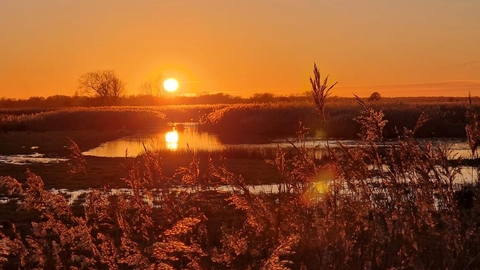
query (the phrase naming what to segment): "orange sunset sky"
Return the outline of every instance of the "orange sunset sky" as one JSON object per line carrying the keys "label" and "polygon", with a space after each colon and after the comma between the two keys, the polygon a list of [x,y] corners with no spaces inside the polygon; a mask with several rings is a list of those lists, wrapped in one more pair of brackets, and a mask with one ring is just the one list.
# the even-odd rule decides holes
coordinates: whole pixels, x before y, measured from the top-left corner
{"label": "orange sunset sky", "polygon": [[337,96],[368,95],[376,90],[384,96],[453,96],[480,95],[480,1],[474,0],[388,0],[323,1],[319,0],[177,0],[173,1],[121,0],[38,0],[34,1],[2,0],[0,8],[0,97],[15,98],[27,98],[31,96],[72,95],[76,92],[79,76],[87,72],[112,68],[125,83],[128,94],[139,94],[138,88],[141,83],[155,76],[174,77],[180,81],[180,93],[211,93],[222,92],[234,95],[249,96],[258,92],[268,92],[280,95],[297,94],[310,90],[309,79],[312,73],[313,61],[317,63],[323,75],[330,74],[331,81],[339,81],[333,92]]}

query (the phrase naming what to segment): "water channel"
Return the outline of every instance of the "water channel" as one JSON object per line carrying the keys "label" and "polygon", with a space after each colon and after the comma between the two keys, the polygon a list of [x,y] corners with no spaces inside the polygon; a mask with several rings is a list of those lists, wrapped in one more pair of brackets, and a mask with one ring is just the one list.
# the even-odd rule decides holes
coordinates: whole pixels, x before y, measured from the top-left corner
{"label": "water channel", "polygon": [[[167,129],[149,131],[107,142],[104,143],[98,147],[89,150],[83,153],[85,155],[104,157],[115,157],[136,156],[145,152],[145,149],[154,150],[185,151],[216,151],[228,148],[244,148],[257,149],[283,147],[291,147],[291,144],[285,139],[277,139],[266,142],[253,143],[247,138],[243,141],[239,141],[235,143],[223,143],[217,134],[201,131],[196,123],[192,122],[187,123],[172,123]],[[458,139],[452,139],[432,138],[431,141],[436,144],[441,144],[450,148],[450,159],[461,158],[471,158],[471,152],[466,141]],[[314,138],[308,138],[304,141],[308,149],[315,149],[317,157],[325,151],[326,146],[335,147],[341,144],[349,146],[354,146],[358,145],[358,141],[354,140],[329,140]],[[294,137],[289,140],[295,141]]]}
{"label": "water channel", "polygon": [[143,132],[138,134],[103,143],[98,147],[87,151],[82,154],[86,155],[104,157],[125,157],[126,153],[130,156],[136,156],[145,152],[145,149],[154,150],[167,150],[174,151],[199,150],[212,151],[221,150],[227,146],[221,143],[217,135],[206,132],[199,131],[197,123],[192,122],[185,123],[171,123],[167,129],[155,130],[147,132]]}
{"label": "water channel", "polygon": [[[213,191],[223,193],[243,192],[242,190],[228,185],[220,185],[202,190],[192,186],[178,185],[168,188],[169,192],[186,192]],[[469,167],[461,166],[459,173],[455,178],[453,184],[455,189],[458,190],[466,184],[478,182],[478,175],[476,169]],[[63,194],[70,205],[77,203],[84,204],[86,196],[93,190],[91,189],[88,190],[84,189],[73,190],[63,189],[50,189],[49,191],[55,194]],[[247,187],[250,193],[255,194],[278,194],[282,189],[284,193],[288,184],[259,184],[257,185],[248,185]],[[328,189],[329,183],[335,180],[331,179],[321,181],[313,182],[307,192],[310,200],[318,200]],[[114,188],[107,191],[103,191],[103,196],[115,195],[119,195],[123,194],[128,195],[133,195],[132,190],[127,188]],[[22,203],[22,199],[4,196],[0,196],[0,205],[11,202]],[[151,198],[144,197],[145,200],[153,204],[161,201],[161,197],[155,196]],[[379,178],[372,178],[367,181],[373,184],[383,180]],[[158,195],[162,193],[159,189],[153,189],[152,192]],[[374,192],[381,193],[383,189],[374,189]],[[348,192],[348,187],[345,187],[344,192]]]}
{"label": "water channel", "polygon": [[[181,151],[215,151],[224,149],[228,147],[238,147],[256,149],[283,147],[292,147],[290,143],[285,139],[272,140],[267,143],[262,142],[258,143],[251,143],[248,139],[244,142],[240,141],[234,144],[227,144],[222,142],[218,135],[199,130],[198,125],[193,123],[172,123],[167,129],[159,130],[149,131],[107,142],[93,149],[87,151],[82,154],[86,155],[104,157],[115,157],[136,156],[144,153],[145,149],[154,150]],[[449,147],[451,158],[471,158],[471,154],[467,142],[459,139],[448,139],[434,138],[429,140],[438,145],[441,144]],[[21,165],[38,162],[46,163],[57,162],[63,162],[67,160],[62,158],[50,159],[38,154],[24,155],[6,156],[0,157],[0,163],[9,163]],[[358,146],[358,141],[352,140],[327,140],[315,138],[308,138],[305,142],[307,148],[320,152],[325,151],[325,146],[335,147],[341,144],[349,146]],[[476,182],[478,176],[474,167],[460,167],[461,174],[455,179],[455,185],[461,185],[467,183]],[[55,193],[59,192],[67,195],[70,204],[80,200],[79,198],[84,194],[88,193],[88,190],[77,190],[73,191],[65,190],[54,190],[51,191]],[[271,185],[255,185],[249,186],[252,192],[256,192],[277,193],[279,185],[273,184]],[[232,188],[228,186],[223,186],[218,189],[224,192],[229,192]],[[12,198],[0,197],[0,204],[8,202]],[[129,192],[127,189],[111,190],[111,192],[116,193]],[[179,186],[174,188],[181,190],[185,188]]]}

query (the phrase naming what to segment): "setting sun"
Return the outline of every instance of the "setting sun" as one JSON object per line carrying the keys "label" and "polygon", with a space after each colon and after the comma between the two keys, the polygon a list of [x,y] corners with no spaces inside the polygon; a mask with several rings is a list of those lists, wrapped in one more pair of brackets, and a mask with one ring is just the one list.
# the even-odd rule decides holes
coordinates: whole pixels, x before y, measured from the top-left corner
{"label": "setting sun", "polygon": [[176,79],[170,78],[166,80],[165,80],[163,84],[165,90],[169,92],[173,92],[177,90],[179,85],[178,81]]}

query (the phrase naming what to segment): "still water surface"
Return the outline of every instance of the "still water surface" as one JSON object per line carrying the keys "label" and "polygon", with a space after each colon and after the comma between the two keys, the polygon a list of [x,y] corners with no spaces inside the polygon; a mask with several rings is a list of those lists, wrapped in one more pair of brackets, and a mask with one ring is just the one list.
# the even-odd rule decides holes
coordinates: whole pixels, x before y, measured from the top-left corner
{"label": "still water surface", "polygon": [[[268,143],[262,143],[252,144],[246,136],[244,141],[241,140],[234,144],[230,144],[222,143],[219,137],[215,134],[198,130],[198,124],[192,122],[187,123],[173,123],[166,129],[146,132],[104,143],[98,147],[82,153],[85,155],[105,157],[115,157],[136,156],[145,152],[145,149],[154,150],[187,151],[217,151],[230,147],[253,148],[291,147],[290,143],[283,139],[273,140]],[[442,144],[450,147],[450,158],[471,158],[471,153],[466,142],[458,139],[457,140],[437,138],[430,139],[436,144]],[[356,146],[359,141],[351,140],[324,140],[313,138],[305,140],[306,147],[310,149],[315,149],[317,156],[321,155],[327,145],[334,147],[341,143],[348,146]]]}
{"label": "still water surface", "polygon": [[168,150],[175,151],[200,150],[213,151],[220,150],[227,147],[221,143],[216,135],[206,132],[199,131],[197,123],[186,123],[176,124],[171,125],[168,129],[145,132],[111,141],[104,143],[98,147],[82,153],[86,155],[106,157],[125,157],[126,153],[129,156],[136,156],[145,152],[145,149],[154,150]]}

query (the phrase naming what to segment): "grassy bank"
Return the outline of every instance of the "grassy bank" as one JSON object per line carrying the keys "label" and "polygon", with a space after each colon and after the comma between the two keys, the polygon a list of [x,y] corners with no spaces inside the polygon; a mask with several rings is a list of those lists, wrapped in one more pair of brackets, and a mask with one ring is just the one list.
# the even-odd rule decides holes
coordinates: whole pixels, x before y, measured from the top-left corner
{"label": "grassy bank", "polygon": [[[105,186],[113,188],[125,188],[129,186],[121,179],[128,176],[128,172],[129,168],[141,160],[137,158],[118,158],[86,157],[87,167],[88,174],[72,175],[70,171],[71,167],[70,162],[64,162],[48,164],[31,164],[27,166],[24,165],[0,164],[1,176],[11,176],[17,179],[22,183],[25,183],[27,177],[25,173],[27,167],[28,169],[42,178],[46,189],[66,189],[71,190],[84,189],[88,190],[90,188],[99,189]],[[243,175],[249,184],[266,184],[278,182],[279,175],[274,166],[266,163],[263,159],[241,158],[236,158],[230,157],[225,162],[234,173]],[[158,159],[162,161],[162,172],[172,185],[177,185],[181,182],[179,177],[174,174],[179,167],[185,167],[189,165],[192,159],[192,154],[178,154],[170,153],[166,154],[158,155]],[[201,157],[200,170],[204,171],[207,165],[208,156]],[[212,162],[217,166],[223,162],[219,159],[214,157]],[[5,195],[4,190],[0,195]]]}
{"label": "grassy bank", "polygon": [[100,130],[70,130],[68,131],[46,131],[38,132],[22,131],[0,132],[0,141],[1,145],[0,150],[0,155],[6,155],[27,154],[40,153],[52,157],[63,157],[67,156],[71,153],[66,147],[69,142],[68,138],[69,138],[76,142],[84,151],[97,147],[102,143],[130,135],[134,134],[135,131],[119,130],[108,130],[104,131]]}
{"label": "grassy bank", "polygon": [[149,107],[144,106],[90,107],[54,108],[28,108],[0,109],[0,131],[44,131],[67,130],[142,130],[160,127],[164,127],[167,122],[188,122],[192,121],[196,122],[201,117],[219,108],[224,107],[224,105],[172,105],[170,106]]}
{"label": "grassy bank", "polygon": [[158,111],[148,109],[99,107],[95,108],[73,108],[39,112],[38,113],[17,115],[12,114],[2,116],[0,123],[0,130],[5,131],[45,131],[68,130],[135,130],[153,128],[159,126],[165,126],[167,121],[165,115]]}

